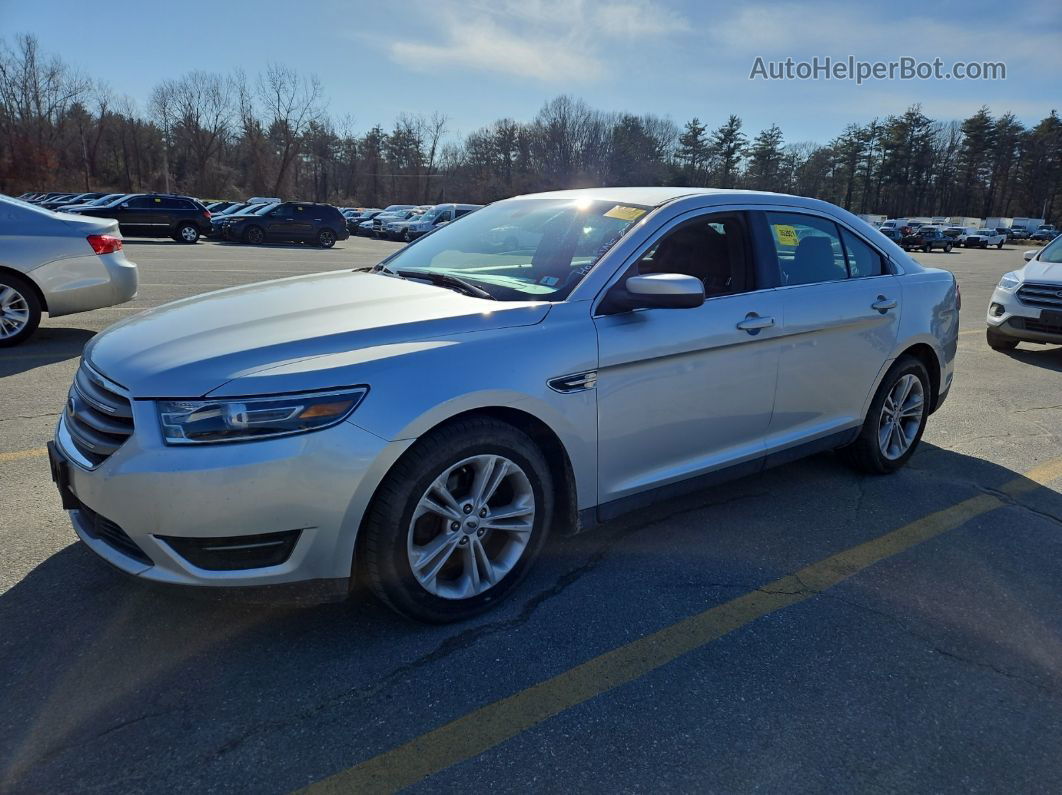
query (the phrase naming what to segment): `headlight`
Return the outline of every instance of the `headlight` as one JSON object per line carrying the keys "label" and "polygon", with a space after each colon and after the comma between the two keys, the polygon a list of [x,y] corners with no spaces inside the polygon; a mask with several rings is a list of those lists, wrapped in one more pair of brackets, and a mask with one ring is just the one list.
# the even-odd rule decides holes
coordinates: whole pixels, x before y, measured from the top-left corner
{"label": "headlight", "polygon": [[1004,274],[998,285],[1001,288],[1007,290],[1011,290],[1017,287],[1021,282],[1019,275],[1015,272],[1009,272],[1011,273]]}
{"label": "headlight", "polygon": [[341,390],[257,398],[234,398],[222,400],[186,400],[160,401],[156,404],[165,443],[170,444],[197,444],[246,440],[289,435],[322,429],[338,424],[351,414],[368,392],[367,386]]}

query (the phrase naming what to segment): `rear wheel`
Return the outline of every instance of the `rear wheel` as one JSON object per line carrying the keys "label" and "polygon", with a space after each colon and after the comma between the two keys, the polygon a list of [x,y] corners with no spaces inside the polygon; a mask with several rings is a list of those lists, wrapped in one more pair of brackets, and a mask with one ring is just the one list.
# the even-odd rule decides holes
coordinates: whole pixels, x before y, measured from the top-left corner
{"label": "rear wheel", "polygon": [[194,224],[186,223],[180,225],[177,229],[174,238],[179,242],[187,244],[194,244],[199,240],[200,232]]}
{"label": "rear wheel", "polygon": [[42,309],[35,291],[28,281],[21,277],[10,273],[0,272],[0,348],[19,344],[32,335],[39,325],[41,319]]}
{"label": "rear wheel", "polygon": [[1003,241],[1001,241],[996,245],[997,249],[1002,249],[1003,245]]}
{"label": "rear wheel", "polygon": [[323,248],[329,248],[333,247],[336,241],[336,234],[330,229],[322,229],[318,234],[317,241],[319,246]]}
{"label": "rear wheel", "polygon": [[953,246],[949,243],[944,246],[944,251],[946,254],[951,252]]}
{"label": "rear wheel", "polygon": [[847,462],[858,470],[875,474],[891,473],[902,467],[913,454],[923,434],[929,411],[929,380],[927,371],[921,362],[910,356],[901,356],[883,379],[872,402],[863,426],[855,442],[838,451]]}
{"label": "rear wheel", "polygon": [[922,251],[927,254],[931,253],[932,247],[931,245],[927,244],[922,247]]}
{"label": "rear wheel", "polygon": [[263,244],[265,235],[261,227],[256,226],[252,226],[245,230],[243,237],[244,242],[255,245]]}
{"label": "rear wheel", "polygon": [[508,424],[488,418],[471,418],[453,423],[424,437],[397,463],[381,485],[366,518],[361,548],[367,582],[378,598],[397,612],[418,620],[441,623],[466,619],[493,606],[508,595],[530,568],[547,537],[553,508],[553,492],[547,462],[531,438]]}
{"label": "rear wheel", "polygon": [[995,328],[988,327],[986,330],[986,341],[990,348],[997,351],[1010,351],[1016,348],[1018,341],[999,332]]}

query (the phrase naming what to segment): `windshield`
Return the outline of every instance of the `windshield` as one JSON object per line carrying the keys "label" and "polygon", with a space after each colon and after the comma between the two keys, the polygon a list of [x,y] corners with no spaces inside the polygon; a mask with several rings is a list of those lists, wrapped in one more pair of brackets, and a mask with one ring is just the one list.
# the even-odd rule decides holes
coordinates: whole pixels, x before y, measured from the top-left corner
{"label": "windshield", "polygon": [[384,262],[389,271],[420,270],[456,276],[473,283],[500,300],[563,300],[590,270],[596,262],[631,226],[649,211],[649,207],[583,199],[515,199],[491,205],[443,227],[401,250]]}
{"label": "windshield", "polygon": [[1057,237],[1043,249],[1041,251],[1037,259],[1041,262],[1056,264],[1062,263],[1062,237]]}

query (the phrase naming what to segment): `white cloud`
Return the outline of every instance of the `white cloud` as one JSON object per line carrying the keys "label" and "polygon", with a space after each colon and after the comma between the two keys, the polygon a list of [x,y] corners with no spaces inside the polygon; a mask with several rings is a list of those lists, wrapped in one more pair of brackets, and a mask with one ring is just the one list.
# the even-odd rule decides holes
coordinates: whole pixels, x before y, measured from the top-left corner
{"label": "white cloud", "polygon": [[487,20],[455,23],[446,26],[446,39],[439,43],[396,41],[390,47],[392,57],[396,62],[421,70],[443,66],[457,66],[479,71],[496,72],[534,78],[547,82],[566,80],[584,81],[597,79],[601,75],[602,65],[598,60],[570,46],[569,42],[520,36]]}
{"label": "white cloud", "polygon": [[630,2],[607,3],[596,7],[593,12],[593,17],[603,35],[621,38],[638,39],[649,37],[658,37],[690,30],[689,24],[684,18],[673,11],[646,0],[634,0]]}
{"label": "white cloud", "polygon": [[647,42],[689,30],[688,22],[676,12],[661,7],[653,0],[619,0],[611,3],[600,0],[505,0],[501,2],[468,2],[460,6],[445,3],[424,10],[435,17],[438,37],[431,40],[397,39],[389,44],[390,55],[395,62],[420,71],[447,66],[533,78],[545,82],[581,83],[598,80],[608,72],[608,45],[614,41],[636,39]]}

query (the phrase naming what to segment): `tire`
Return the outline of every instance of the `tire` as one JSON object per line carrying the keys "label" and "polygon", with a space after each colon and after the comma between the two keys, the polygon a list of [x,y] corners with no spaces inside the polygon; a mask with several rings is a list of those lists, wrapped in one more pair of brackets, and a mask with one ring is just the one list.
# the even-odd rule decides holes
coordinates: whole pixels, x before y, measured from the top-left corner
{"label": "tire", "polygon": [[[470,418],[456,421],[423,437],[396,463],[379,488],[367,513],[359,545],[365,577],[373,593],[392,610],[413,619],[434,624],[465,620],[494,606],[513,590],[532,565],[547,538],[553,511],[553,489],[545,456],[528,436],[507,423],[488,418]],[[493,456],[516,466],[501,481],[485,509],[476,508],[470,495],[474,472],[489,472]],[[490,521],[490,506],[499,513],[508,509],[526,511],[530,499],[533,513],[509,521],[522,521],[531,530],[523,532],[481,528],[475,523]],[[442,476],[456,508],[448,520],[442,511],[423,510],[424,501]],[[414,573],[415,549],[444,541],[437,552]],[[477,552],[482,551],[501,572],[492,585],[482,574]],[[432,494],[436,506],[447,502],[438,491]],[[430,577],[432,567],[438,567],[436,576]]]}
{"label": "tire", "polygon": [[1019,342],[1014,339],[1001,334],[992,327],[986,328],[986,341],[991,349],[1002,352],[1014,350]]}
{"label": "tire", "polygon": [[949,254],[951,254],[950,253],[952,249],[952,245],[949,243],[944,246],[944,253]]}
{"label": "tire", "polygon": [[1001,250],[1003,246],[1003,242],[1001,241],[996,245],[997,249]]}
{"label": "tire", "polygon": [[265,238],[264,230],[258,226],[249,226],[244,232],[242,236],[243,242],[254,245],[259,245],[263,243]]}
{"label": "tire", "polygon": [[5,272],[0,272],[0,347],[8,347],[22,343],[36,331],[41,320],[42,308],[35,289],[29,281],[20,276]]}
{"label": "tire", "polygon": [[335,233],[330,229],[323,229],[319,231],[317,238],[317,242],[319,246],[326,249],[331,248],[335,245],[336,239]]}
{"label": "tire", "polygon": [[174,239],[178,242],[186,244],[193,244],[197,243],[201,235],[199,229],[193,224],[185,223],[178,226],[175,232]]}
{"label": "tire", "polygon": [[924,245],[922,249],[923,253],[929,254],[932,250],[932,246],[930,245]]}
{"label": "tire", "polygon": [[[929,410],[930,384],[927,371],[921,362],[913,357],[904,355],[900,357],[885,375],[871,404],[857,440],[838,451],[842,458],[856,470],[873,474],[888,474],[901,468],[909,459],[917,448],[925,428]],[[917,428],[913,416],[909,415],[904,422],[898,423],[898,432],[889,433],[884,444],[880,436],[892,411],[886,408],[886,399],[894,396],[901,383],[911,384],[904,404],[907,412],[920,404],[921,411],[917,418]],[[916,404],[913,400],[918,391],[921,400]],[[917,381],[918,387],[908,381],[909,376]],[[905,448],[897,442],[901,439],[907,444]]]}
{"label": "tire", "polygon": [[408,229],[404,231],[402,238],[404,242],[408,244],[408,243],[412,242],[412,238]]}

